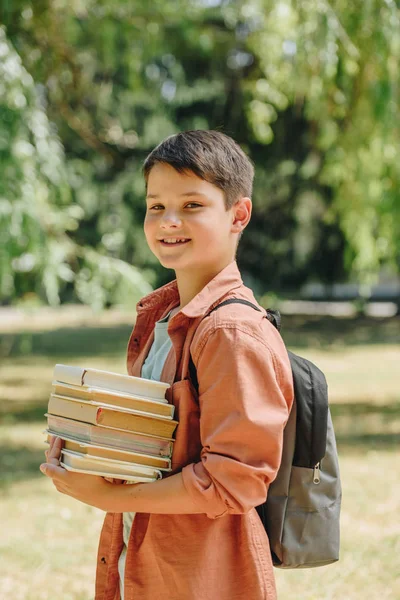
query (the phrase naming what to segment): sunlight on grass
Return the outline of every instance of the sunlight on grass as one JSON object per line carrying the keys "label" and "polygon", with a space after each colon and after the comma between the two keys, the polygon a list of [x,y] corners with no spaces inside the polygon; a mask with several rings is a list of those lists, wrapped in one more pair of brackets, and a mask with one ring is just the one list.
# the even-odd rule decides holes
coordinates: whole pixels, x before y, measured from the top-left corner
{"label": "sunlight on grass", "polygon": [[0,551],[2,558],[2,573],[9,573],[8,577],[0,578],[0,596],[4,598],[8,597],[14,600],[50,600],[56,597],[64,599],[87,600],[93,596],[94,569],[96,562],[97,544],[104,513],[75,501],[58,493],[49,480],[42,475],[40,479],[16,483],[0,499],[0,509],[3,514],[7,514],[7,522],[3,526],[3,533],[0,544]]}

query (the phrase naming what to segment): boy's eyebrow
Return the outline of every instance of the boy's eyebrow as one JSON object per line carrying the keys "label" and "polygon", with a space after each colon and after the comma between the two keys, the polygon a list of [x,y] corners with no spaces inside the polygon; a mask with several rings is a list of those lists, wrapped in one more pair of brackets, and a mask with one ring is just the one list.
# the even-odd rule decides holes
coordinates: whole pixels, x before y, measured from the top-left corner
{"label": "boy's eyebrow", "polygon": [[[188,192],[187,192],[180,194],[180,197],[201,196],[206,197],[206,195],[201,192],[194,191],[190,191]],[[148,199],[155,199],[159,198],[159,195],[157,194],[149,194],[145,197]]]}

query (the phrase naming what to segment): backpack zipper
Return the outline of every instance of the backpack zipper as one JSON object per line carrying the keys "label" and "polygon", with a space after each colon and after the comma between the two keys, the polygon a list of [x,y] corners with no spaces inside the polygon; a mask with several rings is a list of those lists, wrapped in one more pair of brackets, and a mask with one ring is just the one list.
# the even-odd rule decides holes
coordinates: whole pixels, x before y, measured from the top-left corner
{"label": "backpack zipper", "polygon": [[319,484],[320,482],[320,464],[319,462],[314,466],[313,471],[313,483],[315,484]]}

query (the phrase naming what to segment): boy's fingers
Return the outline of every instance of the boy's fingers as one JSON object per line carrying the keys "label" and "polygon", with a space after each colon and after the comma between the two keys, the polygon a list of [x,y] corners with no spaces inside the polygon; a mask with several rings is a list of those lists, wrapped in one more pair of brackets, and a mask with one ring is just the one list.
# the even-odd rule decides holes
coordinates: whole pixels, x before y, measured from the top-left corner
{"label": "boy's fingers", "polygon": [[48,453],[48,458],[59,458],[60,454],[61,454],[61,450],[63,446],[63,442],[61,438],[56,437],[54,442]]}
{"label": "boy's fingers", "polygon": [[45,453],[46,461],[52,449],[53,448],[56,437],[57,436],[50,436],[49,445],[47,449],[46,449],[44,453]]}
{"label": "boy's fingers", "polygon": [[[54,435],[50,443],[50,447],[44,452],[47,463],[57,464],[58,466],[61,454],[61,450],[63,446],[63,441],[59,438]],[[56,442],[57,439],[57,444]]]}
{"label": "boy's fingers", "polygon": [[63,468],[54,464],[49,463],[45,463],[40,465],[40,469],[42,473],[43,473],[47,476],[52,478],[62,478],[66,476],[67,471]]}

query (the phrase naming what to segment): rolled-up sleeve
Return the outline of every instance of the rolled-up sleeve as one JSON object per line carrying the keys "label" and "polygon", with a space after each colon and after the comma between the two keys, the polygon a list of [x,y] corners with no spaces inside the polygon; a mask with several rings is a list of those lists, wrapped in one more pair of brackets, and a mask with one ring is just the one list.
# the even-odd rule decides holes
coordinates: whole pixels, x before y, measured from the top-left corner
{"label": "rolled-up sleeve", "polygon": [[275,477],[279,467],[282,449],[283,431],[293,399],[293,389],[290,365],[283,342],[278,343],[278,352],[261,339],[237,327],[220,327],[211,332],[195,361],[199,383],[200,429],[202,448],[200,462],[185,466],[182,471],[183,481],[186,489],[201,511],[211,518],[216,518],[224,515],[245,513],[265,501],[269,485]]}

